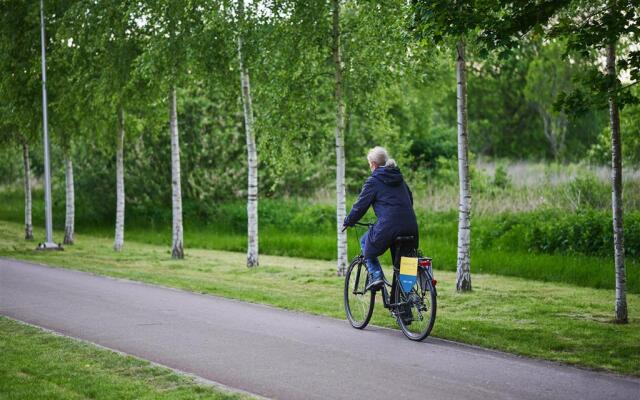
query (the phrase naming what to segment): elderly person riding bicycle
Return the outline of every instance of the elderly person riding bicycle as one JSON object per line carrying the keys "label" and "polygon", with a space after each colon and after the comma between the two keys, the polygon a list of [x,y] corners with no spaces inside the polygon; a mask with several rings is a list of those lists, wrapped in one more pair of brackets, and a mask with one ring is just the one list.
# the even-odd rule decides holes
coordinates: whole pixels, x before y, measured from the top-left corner
{"label": "elderly person riding bicycle", "polygon": [[369,273],[369,280],[366,287],[367,290],[379,288],[384,284],[383,272],[378,257],[391,247],[393,260],[394,254],[393,242],[397,236],[414,236],[416,242],[413,247],[418,248],[418,227],[413,207],[413,198],[411,192],[394,160],[390,158],[387,152],[384,148],[377,146],[368,152],[367,158],[372,174],[365,182],[358,198],[344,222],[344,227],[352,226],[364,216],[371,205],[378,220],[361,238],[363,253]]}

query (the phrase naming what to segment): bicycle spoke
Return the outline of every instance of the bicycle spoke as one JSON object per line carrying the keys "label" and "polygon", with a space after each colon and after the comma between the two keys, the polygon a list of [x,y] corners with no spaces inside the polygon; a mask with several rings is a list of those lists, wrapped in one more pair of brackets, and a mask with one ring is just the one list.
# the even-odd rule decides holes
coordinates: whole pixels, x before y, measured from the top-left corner
{"label": "bicycle spoke", "polygon": [[365,291],[366,283],[366,271],[361,259],[356,258],[350,265],[345,278],[345,295],[344,300],[347,317],[353,327],[361,329],[365,327],[368,323],[371,317],[373,310],[374,300],[373,293]]}
{"label": "bicycle spoke", "polygon": [[428,290],[423,290],[422,286],[420,283],[421,279],[418,279],[411,290],[408,294],[403,292],[400,287],[396,288],[400,291],[396,293],[396,303],[400,304],[398,307],[398,321],[405,335],[412,340],[422,340],[429,334],[433,326],[435,319],[435,296]]}

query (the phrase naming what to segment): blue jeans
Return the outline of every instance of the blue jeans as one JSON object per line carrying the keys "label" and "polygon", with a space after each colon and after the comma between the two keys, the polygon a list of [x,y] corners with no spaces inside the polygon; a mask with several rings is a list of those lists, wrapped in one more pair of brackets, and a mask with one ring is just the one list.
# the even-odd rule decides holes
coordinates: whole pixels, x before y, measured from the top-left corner
{"label": "blue jeans", "polygon": [[[383,272],[382,271],[381,265],[377,257],[365,259],[367,269],[371,275],[375,278],[381,277]],[[360,241],[362,248],[364,254],[366,242],[366,238],[368,235],[368,231],[361,237]]]}

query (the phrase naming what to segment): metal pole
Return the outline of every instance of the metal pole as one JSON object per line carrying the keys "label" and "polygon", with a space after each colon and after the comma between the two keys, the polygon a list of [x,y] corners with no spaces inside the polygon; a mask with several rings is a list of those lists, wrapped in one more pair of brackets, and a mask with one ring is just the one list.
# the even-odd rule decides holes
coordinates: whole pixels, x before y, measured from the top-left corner
{"label": "metal pole", "polygon": [[40,0],[41,45],[42,79],[42,99],[43,121],[43,136],[44,158],[44,178],[45,200],[45,214],[46,236],[45,242],[38,246],[41,248],[58,248],[59,246],[53,242],[52,221],[51,183],[50,174],[49,144],[48,129],[47,101],[46,80],[46,56],[44,10],[44,5],[43,0]]}

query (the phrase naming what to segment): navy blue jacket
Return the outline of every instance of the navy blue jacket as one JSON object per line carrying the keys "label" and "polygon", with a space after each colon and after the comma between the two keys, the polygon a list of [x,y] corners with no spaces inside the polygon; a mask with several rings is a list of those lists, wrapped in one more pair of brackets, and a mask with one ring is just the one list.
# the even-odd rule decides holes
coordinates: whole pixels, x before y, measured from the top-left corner
{"label": "navy blue jacket", "polygon": [[365,246],[365,258],[377,257],[382,254],[390,247],[397,236],[415,236],[417,248],[418,228],[416,218],[413,208],[413,199],[412,194],[399,169],[395,167],[377,167],[365,182],[358,198],[344,222],[345,226],[351,226],[362,218],[371,205],[378,219],[374,226],[369,230]]}

